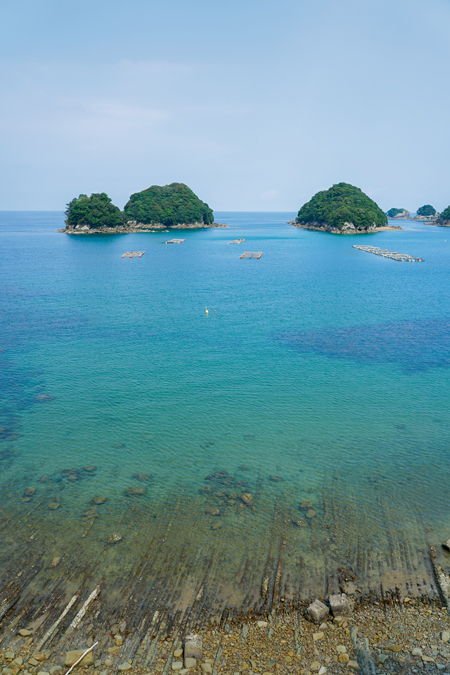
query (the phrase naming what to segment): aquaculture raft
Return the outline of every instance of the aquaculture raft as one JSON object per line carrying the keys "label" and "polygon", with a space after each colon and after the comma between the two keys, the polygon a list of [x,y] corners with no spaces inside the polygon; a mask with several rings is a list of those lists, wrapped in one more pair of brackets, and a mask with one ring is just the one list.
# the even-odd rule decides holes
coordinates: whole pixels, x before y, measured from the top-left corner
{"label": "aquaculture raft", "polygon": [[169,244],[174,243],[179,244],[185,241],[185,239],[172,239],[167,241],[164,243]]}
{"label": "aquaculture raft", "polygon": [[143,254],[144,256],[145,251],[140,251],[130,252],[128,251],[122,255],[122,258],[128,257],[129,258],[138,257],[140,258]]}
{"label": "aquaculture raft", "polygon": [[263,254],[263,252],[244,252],[243,255],[240,256],[240,259],[245,258],[254,258],[259,259]]}
{"label": "aquaculture raft", "polygon": [[242,238],[237,239],[232,241],[229,241],[228,244],[239,244],[245,242],[246,240]]}
{"label": "aquaculture raft", "polygon": [[353,245],[353,249],[354,248],[387,258],[402,262],[422,262],[425,260],[420,258],[411,256],[407,254],[401,254],[397,252],[392,252],[388,250],[375,247],[368,245]]}

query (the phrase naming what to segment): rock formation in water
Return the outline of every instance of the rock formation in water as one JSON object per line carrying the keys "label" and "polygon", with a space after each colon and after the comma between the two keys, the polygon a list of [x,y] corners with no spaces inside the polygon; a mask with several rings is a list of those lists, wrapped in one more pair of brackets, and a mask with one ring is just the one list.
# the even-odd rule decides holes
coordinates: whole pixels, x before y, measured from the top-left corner
{"label": "rock formation in water", "polygon": [[416,216],[412,218],[412,220],[425,221],[434,221],[440,216],[432,205],[428,204],[421,207],[417,210]]}
{"label": "rock formation in water", "polygon": [[435,220],[435,224],[440,226],[449,227],[450,227],[450,204],[442,213],[438,215],[437,219]]}
{"label": "rock formation in water", "polygon": [[407,210],[402,208],[391,208],[390,210],[386,212],[387,217],[391,219],[409,219],[411,213]]}
{"label": "rock formation in water", "polygon": [[213,225],[214,219],[213,212],[208,205],[199,199],[189,187],[181,183],[173,183],[165,186],[152,186],[145,190],[132,195],[125,206],[124,211],[128,222],[135,224],[156,225],[172,228],[182,228],[209,227]]}
{"label": "rock formation in water", "polygon": [[228,226],[214,222],[213,212],[206,203],[202,202],[186,184],[174,183],[166,186],[153,186],[143,191],[132,195],[127,203],[123,212],[113,204],[106,193],[93,194],[89,197],[83,193],[71,201],[66,207],[66,227],[58,231],[73,234],[151,232],[172,229],[191,229]]}
{"label": "rock formation in water", "polygon": [[386,214],[379,208],[377,204],[366,195],[358,188],[346,183],[339,183],[324,191],[318,192],[310,201],[303,205],[299,211],[296,220],[291,223],[298,227],[328,232],[335,234],[354,234],[374,232],[385,229],[399,229],[399,225],[389,227]]}

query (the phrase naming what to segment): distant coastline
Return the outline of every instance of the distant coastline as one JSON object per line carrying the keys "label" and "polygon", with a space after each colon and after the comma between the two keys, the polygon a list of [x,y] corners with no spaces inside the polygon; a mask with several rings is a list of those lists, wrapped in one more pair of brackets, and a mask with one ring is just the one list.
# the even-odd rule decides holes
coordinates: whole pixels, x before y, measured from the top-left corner
{"label": "distant coastline", "polygon": [[308,224],[300,223],[294,220],[295,221],[288,221],[289,224],[302,229],[306,229],[340,235],[349,235],[370,234],[383,231],[398,230],[404,229],[400,225],[392,226],[383,226],[374,228],[360,229],[356,229],[353,225],[348,227],[343,227],[342,229],[336,228],[332,228],[326,225],[321,225],[318,223],[314,223]]}
{"label": "distant coastline", "polygon": [[86,225],[67,226],[57,232],[76,235],[104,234],[152,233],[161,232],[168,232],[171,230],[186,230],[216,228],[227,228],[228,224],[216,223],[206,224],[202,222],[194,223],[181,223],[168,227],[160,223],[150,224],[137,223],[134,221],[130,221],[126,225],[118,227],[90,228]]}

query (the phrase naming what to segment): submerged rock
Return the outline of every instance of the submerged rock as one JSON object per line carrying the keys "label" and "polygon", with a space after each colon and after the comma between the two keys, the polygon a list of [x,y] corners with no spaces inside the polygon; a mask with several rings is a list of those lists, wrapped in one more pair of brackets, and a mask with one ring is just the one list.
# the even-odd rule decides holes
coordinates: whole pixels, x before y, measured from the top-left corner
{"label": "submerged rock", "polygon": [[88,465],[90,466],[83,467],[83,471],[87,472],[88,473],[94,473],[97,469],[98,468],[94,465]]}
{"label": "submerged rock", "polygon": [[147,490],[145,487],[129,487],[124,490],[124,495],[132,497],[137,496],[141,496],[145,494]]}
{"label": "submerged rock", "polygon": [[52,510],[56,510],[60,507],[60,503],[54,502],[52,502],[48,504],[48,509]]}
{"label": "submerged rock", "polygon": [[35,494],[36,490],[36,488],[32,487],[27,487],[24,493],[24,496],[29,497],[33,496]]}
{"label": "submerged rock", "polygon": [[302,527],[308,527],[308,524],[306,520],[302,518],[300,518],[292,521],[294,525],[301,528]]}
{"label": "submerged rock", "polygon": [[220,514],[220,510],[217,508],[211,508],[206,510],[206,515],[217,516],[221,515]]}
{"label": "submerged rock", "polygon": [[146,473],[135,473],[137,474],[133,474],[132,478],[141,482],[147,482],[151,480],[152,476],[152,474]]}
{"label": "submerged rock", "polygon": [[302,501],[299,506],[299,509],[302,510],[308,510],[314,507],[313,503],[310,501]]}
{"label": "submerged rock", "polygon": [[314,518],[317,514],[316,510],[310,509],[305,514],[308,519],[310,519]]}
{"label": "submerged rock", "polygon": [[240,498],[243,503],[248,506],[252,506],[254,502],[253,496],[249,493],[245,493],[241,495]]}
{"label": "submerged rock", "polygon": [[270,477],[270,481],[275,482],[279,482],[283,480],[284,479],[280,476],[276,475],[271,475]]}
{"label": "submerged rock", "polygon": [[107,498],[100,496],[95,496],[91,501],[92,504],[99,505],[104,504],[107,500]]}
{"label": "submerged rock", "polygon": [[108,535],[107,543],[110,544],[115,544],[121,542],[123,538],[122,539],[122,535],[115,533]]}

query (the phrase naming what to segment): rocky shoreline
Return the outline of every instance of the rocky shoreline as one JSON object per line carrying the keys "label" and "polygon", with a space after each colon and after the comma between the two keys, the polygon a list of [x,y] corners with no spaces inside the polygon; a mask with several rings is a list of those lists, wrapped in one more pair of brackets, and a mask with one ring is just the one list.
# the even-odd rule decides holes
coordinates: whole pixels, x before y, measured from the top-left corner
{"label": "rocky shoreline", "polygon": [[111,616],[109,624],[101,629],[95,618],[102,612],[99,599],[83,604],[84,614],[80,611],[68,627],[65,641],[61,635],[55,639],[59,627],[55,624],[43,637],[39,622],[28,623],[26,613],[18,620],[3,625],[0,658],[3,675],[61,675],[88,651],[79,667],[93,675],[110,675],[127,671],[132,675],[170,674],[255,675],[286,675],[297,673],[304,675],[337,675],[345,672],[369,675],[449,672],[450,668],[450,616],[436,597],[431,599],[427,595],[417,598],[403,597],[382,593],[377,596],[352,599],[342,594],[315,601],[310,607],[285,607],[281,602],[269,612],[263,615],[252,612],[241,614],[225,611],[217,621],[207,625],[166,623],[155,613],[144,638],[135,627],[119,617]]}
{"label": "rocky shoreline", "polygon": [[346,223],[342,229],[337,228],[333,228],[327,225],[323,225],[318,223],[300,223],[295,221],[288,221],[288,223],[298,228],[324,232],[341,235],[346,235],[369,234],[383,231],[396,230],[402,230],[402,226],[393,226],[373,227],[365,229],[358,229],[351,223]]}
{"label": "rocky shoreline", "polygon": [[178,224],[168,227],[162,224],[145,224],[131,221],[126,226],[118,228],[106,228],[92,229],[85,225],[78,225],[74,227],[68,226],[62,229],[57,230],[57,232],[77,235],[81,234],[85,235],[96,234],[116,234],[168,232],[172,230],[187,230],[217,228],[227,228],[228,224],[218,223],[207,224],[203,223],[184,223]]}

